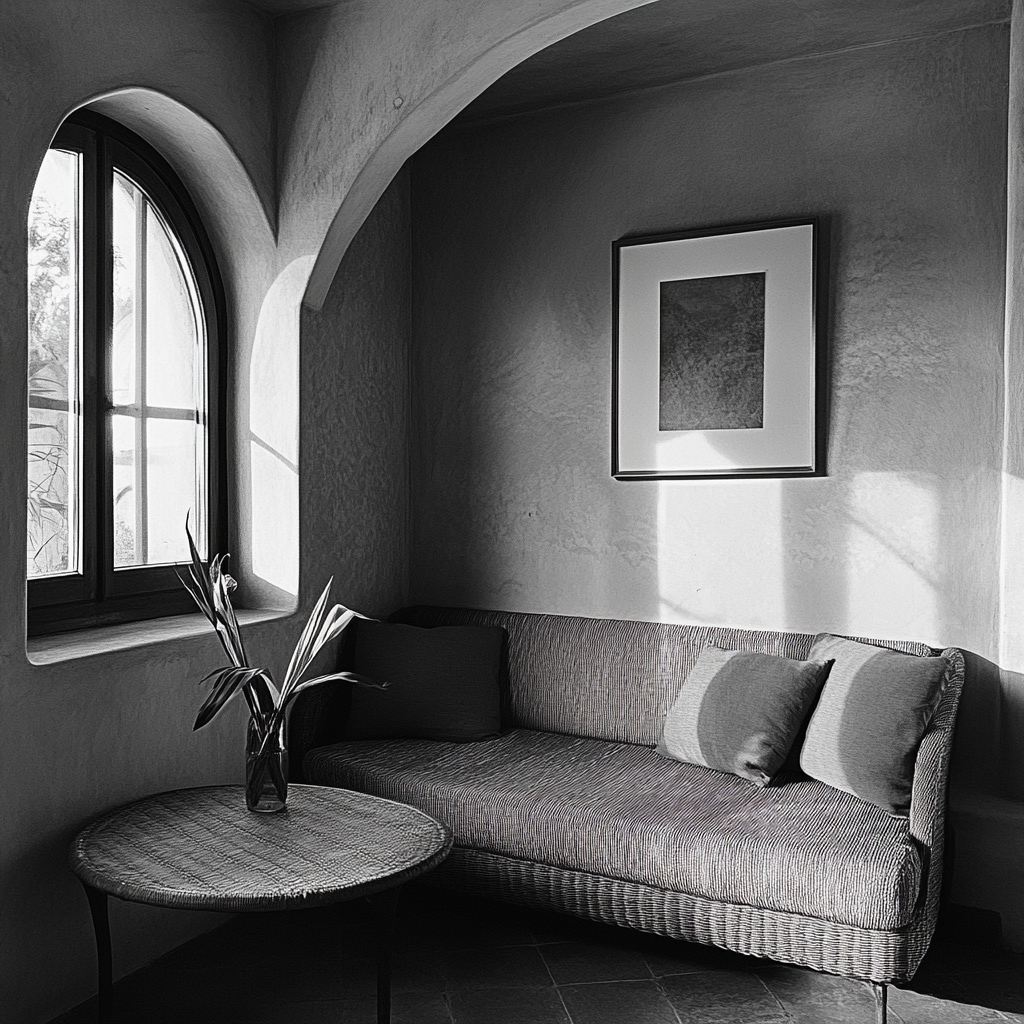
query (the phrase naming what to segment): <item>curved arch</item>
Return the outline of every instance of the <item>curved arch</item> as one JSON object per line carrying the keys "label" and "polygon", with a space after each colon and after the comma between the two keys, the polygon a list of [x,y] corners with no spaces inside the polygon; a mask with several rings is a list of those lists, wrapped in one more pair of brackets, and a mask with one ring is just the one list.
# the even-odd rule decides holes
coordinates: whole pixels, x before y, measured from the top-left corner
{"label": "curved arch", "polygon": [[238,270],[238,255],[253,246],[273,246],[276,232],[276,215],[272,197],[260,195],[252,176],[235,150],[220,131],[205,118],[184,104],[164,94],[148,88],[128,87],[99,96],[80,105],[78,109],[94,110],[115,119],[153,144],[185,182],[213,241],[218,260],[227,275],[233,278]]}
{"label": "curved arch", "polygon": [[[148,88],[125,87],[77,104],[75,109],[95,110],[120,122],[155,146],[186,185],[211,240],[225,289],[229,313],[227,342],[232,355],[225,385],[228,393],[227,451],[246,453],[260,425],[249,423],[253,410],[252,388],[264,386],[258,363],[253,369],[253,350],[265,326],[279,323],[264,308],[280,303],[296,311],[306,275],[294,294],[282,297],[275,287],[276,233],[274,197],[261,195],[254,176],[222,132],[203,115],[167,95]],[[230,455],[228,465],[229,487],[234,493],[231,533],[236,548],[233,574],[254,602],[276,608],[283,601],[265,597],[253,566],[268,560],[252,528],[281,505],[273,486],[254,479],[244,459]],[[297,437],[297,385],[287,397],[295,419],[294,431]],[[298,316],[284,342],[297,350]],[[288,506],[291,519],[298,519],[297,500]]]}
{"label": "curved arch", "polygon": [[626,11],[649,4],[658,0],[580,0],[569,8],[530,25],[492,46],[444,84],[408,111],[360,170],[346,194],[328,228],[312,269],[303,300],[304,305],[316,311],[321,308],[345,253],[356,233],[401,166],[466,106],[496,80],[529,57],[563,38]]}

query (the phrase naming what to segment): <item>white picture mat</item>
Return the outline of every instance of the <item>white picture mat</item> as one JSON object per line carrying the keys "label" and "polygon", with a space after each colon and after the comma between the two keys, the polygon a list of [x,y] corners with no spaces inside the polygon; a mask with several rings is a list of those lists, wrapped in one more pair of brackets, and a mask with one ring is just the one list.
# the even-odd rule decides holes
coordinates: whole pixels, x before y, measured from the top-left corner
{"label": "white picture mat", "polygon": [[[618,473],[721,473],[781,469],[810,471],[814,466],[815,390],[813,224],[788,226],[619,247],[618,371]],[[660,283],[667,281],[756,273],[765,273],[764,407],[763,428],[659,431],[660,375]]]}

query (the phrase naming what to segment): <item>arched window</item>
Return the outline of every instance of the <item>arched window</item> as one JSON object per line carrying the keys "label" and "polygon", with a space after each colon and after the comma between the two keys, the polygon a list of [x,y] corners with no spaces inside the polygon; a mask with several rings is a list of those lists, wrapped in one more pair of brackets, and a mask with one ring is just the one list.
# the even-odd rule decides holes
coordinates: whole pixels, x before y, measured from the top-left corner
{"label": "arched window", "polygon": [[166,162],[148,144],[122,126],[98,115],[80,114],[64,123],[45,157],[34,189],[28,224],[29,333],[28,542],[29,633],[34,634],[190,611],[190,599],[177,579],[173,565],[187,561],[186,514],[201,554],[223,545],[223,431],[220,427],[223,344],[223,298],[209,243],[187,191]]}

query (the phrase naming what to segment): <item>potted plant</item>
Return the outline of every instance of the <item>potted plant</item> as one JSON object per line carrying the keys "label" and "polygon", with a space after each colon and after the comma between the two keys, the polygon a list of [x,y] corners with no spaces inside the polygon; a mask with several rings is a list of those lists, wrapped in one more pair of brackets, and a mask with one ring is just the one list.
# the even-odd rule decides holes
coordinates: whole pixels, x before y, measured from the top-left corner
{"label": "potted plant", "polygon": [[388,685],[349,671],[337,671],[309,678],[303,678],[323,646],[340,636],[356,617],[367,618],[339,604],[327,605],[333,578],[328,581],[297,642],[280,687],[276,685],[267,669],[250,665],[229,594],[238,586],[233,578],[224,571],[227,555],[214,556],[205,571],[186,522],[191,561],[187,575],[179,573],[179,577],[215,631],[231,664],[211,671],[202,681],[211,683],[211,690],[199,710],[193,728],[198,729],[210,722],[235,694],[242,692],[250,713],[247,729],[245,798],[248,809],[260,812],[280,811],[286,806],[288,769],[285,736],[286,713],[291,702],[301,691],[328,681],[343,681],[382,688]]}

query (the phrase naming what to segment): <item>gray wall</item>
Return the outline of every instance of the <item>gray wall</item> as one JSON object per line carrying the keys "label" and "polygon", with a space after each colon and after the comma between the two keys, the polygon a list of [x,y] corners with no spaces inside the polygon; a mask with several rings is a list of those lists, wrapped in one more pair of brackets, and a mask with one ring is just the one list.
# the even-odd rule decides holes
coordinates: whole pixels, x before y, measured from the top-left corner
{"label": "gray wall", "polygon": [[409,467],[409,367],[411,312],[409,173],[403,169],[376,204],[347,251],[321,311],[302,313],[302,404],[317,412],[309,417],[301,436],[301,464],[308,468],[299,482],[304,528],[314,540],[303,553],[304,567],[321,588],[333,574],[335,599],[368,614],[386,614],[403,604],[408,590]]}
{"label": "gray wall", "polygon": [[[1000,736],[999,708],[1017,681],[998,674],[999,630],[1008,26],[986,27],[797,61],[442,133],[413,160],[414,434],[411,596],[413,601],[903,638],[963,646],[977,655],[958,745],[959,783],[1020,800],[1024,795],[1015,765],[1024,735]],[[629,234],[822,214],[832,220],[831,351],[828,475],[825,479],[616,483],[610,476],[610,241]]]}
{"label": "gray wall", "polygon": [[[273,233],[274,189],[274,36],[271,20],[244,4],[213,5],[203,0],[103,0],[84,14],[78,0],[10,0],[0,7],[0,360],[0,567],[0,898],[0,1019],[5,1024],[37,1024],[95,993],[95,947],[85,895],[66,865],[72,835],[93,816],[147,794],[180,787],[242,781],[244,723],[242,702],[199,732],[192,731],[203,676],[224,661],[212,632],[199,614],[170,626],[141,623],[60,641],[35,642],[29,657],[25,640],[26,222],[33,183],[51,136],[71,108],[114,90],[102,109],[127,122],[161,149],[191,188],[217,249],[228,301],[232,552],[245,580],[245,526],[253,512],[253,492],[246,486],[250,428],[250,371],[258,320],[280,266]],[[349,249],[322,311],[303,314],[301,359],[286,316],[270,317],[265,342],[296,362],[301,388],[301,520],[302,582],[295,616],[261,612],[244,628],[249,655],[280,677],[311,602],[334,574],[333,598],[373,615],[403,602],[407,584],[409,239],[407,175],[385,194]],[[223,918],[111,901],[115,975],[124,974]]]}

